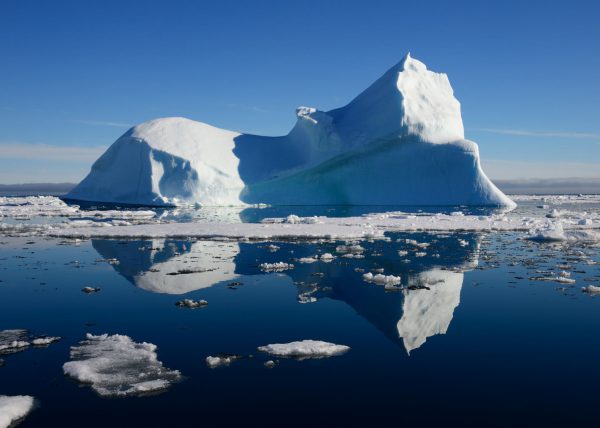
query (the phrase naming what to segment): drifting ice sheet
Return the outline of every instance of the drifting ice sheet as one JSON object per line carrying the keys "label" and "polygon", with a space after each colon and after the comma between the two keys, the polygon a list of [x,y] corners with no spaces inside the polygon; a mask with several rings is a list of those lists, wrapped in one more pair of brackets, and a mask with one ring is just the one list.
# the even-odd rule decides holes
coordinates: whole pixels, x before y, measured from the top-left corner
{"label": "drifting ice sheet", "polygon": [[25,417],[33,408],[35,401],[33,397],[29,396],[10,396],[0,395],[0,428],[7,428],[17,421]]}
{"label": "drifting ice sheet", "polygon": [[258,347],[259,351],[273,355],[297,358],[301,359],[312,358],[322,358],[341,355],[350,350],[350,347],[317,340],[304,340],[302,341],[298,341],[280,344],[271,344]]}
{"label": "drifting ice sheet", "polygon": [[117,396],[140,395],[159,392],[168,388],[171,384],[180,380],[181,376],[180,371],[167,369],[157,358],[156,345],[149,343],[136,343],[130,337],[122,335],[97,335],[87,334],[87,338],[78,345],[71,348],[71,360],[63,365],[63,370],[65,374],[83,383],[90,384],[91,388],[101,396]]}

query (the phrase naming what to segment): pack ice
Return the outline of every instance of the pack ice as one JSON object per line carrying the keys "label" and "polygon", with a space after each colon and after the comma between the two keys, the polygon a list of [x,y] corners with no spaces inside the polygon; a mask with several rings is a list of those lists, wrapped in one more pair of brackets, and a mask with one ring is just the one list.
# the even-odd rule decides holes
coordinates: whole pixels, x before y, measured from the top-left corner
{"label": "pack ice", "polygon": [[445,74],[429,71],[424,64],[408,54],[347,105],[327,112],[309,107],[299,107],[296,112],[297,122],[288,135],[277,137],[256,136],[220,129],[204,123],[177,117],[156,119],[133,127],[117,140],[93,165],[90,173],[66,198],[75,200],[160,206],[198,204],[206,206],[238,205],[264,203],[269,204],[331,205],[338,204],[371,205],[483,205],[514,206],[513,202],[490,181],[481,168],[477,144],[465,139],[459,103]]}

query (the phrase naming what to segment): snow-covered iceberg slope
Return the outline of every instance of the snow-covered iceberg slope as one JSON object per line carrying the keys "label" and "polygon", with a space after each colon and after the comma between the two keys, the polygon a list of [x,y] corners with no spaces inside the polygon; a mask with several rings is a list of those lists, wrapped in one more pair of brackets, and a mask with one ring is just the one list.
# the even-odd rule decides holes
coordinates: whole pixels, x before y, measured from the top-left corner
{"label": "snow-covered iceberg slope", "polygon": [[90,173],[66,198],[77,200],[148,205],[236,205],[262,203],[275,204],[455,205],[515,205],[486,176],[481,168],[477,144],[465,139],[460,107],[446,75],[429,71],[424,64],[408,55],[346,106],[326,112],[308,107],[297,108],[297,123],[287,136],[268,137],[236,133],[184,118],[157,119],[135,126],[118,139],[94,164]]}

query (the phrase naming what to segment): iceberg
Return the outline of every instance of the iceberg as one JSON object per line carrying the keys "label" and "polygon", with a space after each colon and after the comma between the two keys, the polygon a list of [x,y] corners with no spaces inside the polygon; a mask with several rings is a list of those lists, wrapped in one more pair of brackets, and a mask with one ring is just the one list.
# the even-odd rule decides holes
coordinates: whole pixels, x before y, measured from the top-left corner
{"label": "iceberg", "polygon": [[208,206],[259,204],[338,205],[472,205],[515,206],[513,202],[490,181],[481,168],[477,143],[465,139],[459,103],[445,74],[429,71],[425,65],[408,54],[347,105],[330,111],[322,111],[312,107],[299,107],[296,112],[297,122],[288,135],[277,137],[258,136],[220,129],[207,124],[180,117],[160,118],[137,125],[129,130],[107,149],[93,165],[90,174],[64,198],[70,200],[153,206],[201,205]]}

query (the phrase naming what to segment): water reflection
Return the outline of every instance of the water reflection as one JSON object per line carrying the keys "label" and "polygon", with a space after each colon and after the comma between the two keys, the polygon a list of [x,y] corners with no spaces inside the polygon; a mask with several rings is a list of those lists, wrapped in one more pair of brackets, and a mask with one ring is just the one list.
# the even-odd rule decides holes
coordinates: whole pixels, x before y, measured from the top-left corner
{"label": "water reflection", "polygon": [[120,274],[137,287],[152,292],[170,294],[183,294],[236,279],[234,258],[239,254],[239,244],[232,242],[198,241],[194,242],[175,240],[154,239],[154,240],[119,241],[111,240],[92,240],[93,247],[103,258],[109,260],[114,259],[113,267]]}
{"label": "water reflection", "polygon": [[[446,334],[458,305],[465,272],[478,265],[479,237],[473,233],[451,234],[390,234],[391,241],[360,242],[363,248],[358,259],[345,257],[338,247],[341,242],[301,243],[297,242],[273,243],[251,243],[169,240],[123,241],[96,239],[91,242],[103,259],[116,259],[119,264],[112,264],[115,270],[138,288],[157,293],[183,294],[220,284],[226,284],[246,276],[265,275],[259,268],[260,263],[293,262],[296,268],[285,272],[298,288],[298,303],[315,303],[322,299],[335,299],[348,305],[391,340],[403,346],[408,353],[422,346],[430,336]],[[361,275],[366,272],[381,273],[401,277],[401,290],[390,291],[379,285],[365,282]],[[327,252],[335,254],[335,260],[327,262],[300,263],[301,259],[315,256]]]}

